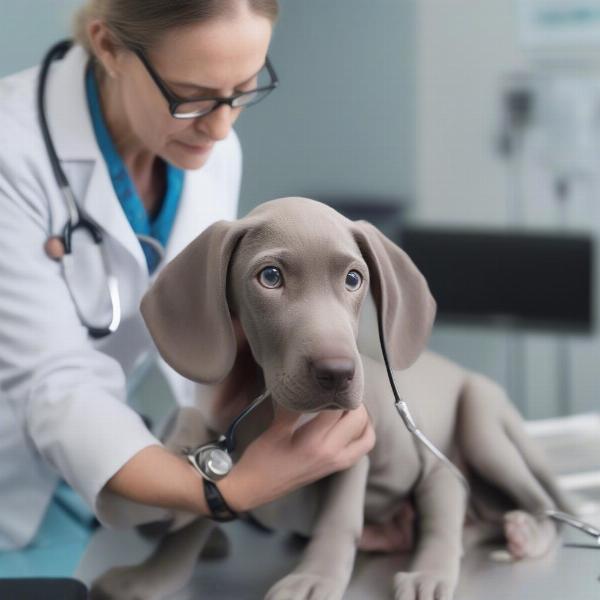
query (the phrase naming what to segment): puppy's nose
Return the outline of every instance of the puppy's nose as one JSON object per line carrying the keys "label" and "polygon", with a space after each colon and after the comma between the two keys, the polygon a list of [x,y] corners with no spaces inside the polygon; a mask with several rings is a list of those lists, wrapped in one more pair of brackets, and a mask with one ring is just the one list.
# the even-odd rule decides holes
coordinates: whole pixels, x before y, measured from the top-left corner
{"label": "puppy's nose", "polygon": [[311,369],[314,376],[319,385],[324,389],[329,391],[333,390],[342,391],[348,387],[355,373],[355,365],[353,360],[348,358],[327,358],[315,360],[311,362]]}

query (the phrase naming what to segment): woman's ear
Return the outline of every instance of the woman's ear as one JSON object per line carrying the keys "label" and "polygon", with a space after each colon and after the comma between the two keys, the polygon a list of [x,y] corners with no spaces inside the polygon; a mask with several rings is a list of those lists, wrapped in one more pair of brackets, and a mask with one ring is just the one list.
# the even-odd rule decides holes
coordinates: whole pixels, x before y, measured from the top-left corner
{"label": "woman's ear", "polygon": [[210,226],[192,242],[164,268],[141,302],[141,313],[159,351],[167,363],[185,377],[203,383],[214,383],[223,379],[231,371],[237,351],[237,343],[226,295],[227,275],[231,257],[237,245],[250,226],[251,220],[243,219],[235,222],[220,221]]}
{"label": "woman's ear", "polygon": [[405,252],[387,238],[372,225],[364,220],[352,223],[352,232],[369,269],[371,291],[375,301],[379,322],[383,332],[386,347],[392,368],[401,369],[409,367],[418,357],[425,347],[435,318],[436,305],[425,279]]}
{"label": "woman's ear", "polygon": [[117,43],[115,38],[104,21],[100,19],[93,19],[87,24],[86,29],[87,37],[95,58],[101,65],[105,73],[112,78],[119,74],[120,68],[119,63],[120,57],[119,52],[122,56],[122,46]]}

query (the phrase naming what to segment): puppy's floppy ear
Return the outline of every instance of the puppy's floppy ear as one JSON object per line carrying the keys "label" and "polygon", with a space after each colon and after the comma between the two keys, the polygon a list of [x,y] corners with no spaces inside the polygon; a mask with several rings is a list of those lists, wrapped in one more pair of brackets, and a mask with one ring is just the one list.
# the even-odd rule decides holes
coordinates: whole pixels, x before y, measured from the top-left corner
{"label": "puppy's floppy ear", "polygon": [[240,240],[251,226],[252,219],[243,219],[238,221],[219,221],[207,228],[164,268],[141,302],[141,313],[159,351],[167,363],[185,377],[202,383],[213,383],[221,380],[232,370],[237,350],[236,339],[226,295],[227,274],[232,253]]}
{"label": "puppy's floppy ear", "polygon": [[435,316],[436,306],[426,281],[407,254],[366,221],[357,221],[352,224],[353,235],[369,268],[371,290],[377,307],[378,319],[383,330],[385,343],[392,369],[404,369],[411,365],[423,350],[429,337]]}

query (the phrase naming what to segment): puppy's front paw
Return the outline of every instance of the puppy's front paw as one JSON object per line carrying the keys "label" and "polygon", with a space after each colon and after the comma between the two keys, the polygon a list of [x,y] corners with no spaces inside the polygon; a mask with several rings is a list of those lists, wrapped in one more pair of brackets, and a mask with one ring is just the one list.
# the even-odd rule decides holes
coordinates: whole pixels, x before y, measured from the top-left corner
{"label": "puppy's front paw", "polygon": [[292,573],[281,580],[272,587],[266,595],[265,600],[342,600],[347,584],[329,577],[303,573]]}
{"label": "puppy's front paw", "polygon": [[455,578],[438,573],[432,572],[399,572],[394,577],[394,600],[452,600],[456,583]]}

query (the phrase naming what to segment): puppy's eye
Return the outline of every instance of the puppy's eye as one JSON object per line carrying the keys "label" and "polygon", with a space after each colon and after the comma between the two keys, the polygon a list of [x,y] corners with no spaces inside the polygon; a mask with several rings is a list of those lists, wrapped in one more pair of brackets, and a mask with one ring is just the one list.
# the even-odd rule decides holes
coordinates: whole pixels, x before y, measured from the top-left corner
{"label": "puppy's eye", "polygon": [[350,270],[346,276],[345,284],[346,288],[350,291],[356,291],[361,287],[363,279],[361,274],[355,270]]}
{"label": "puppy's eye", "polygon": [[267,288],[272,289],[280,287],[283,279],[280,270],[276,267],[270,266],[261,270],[258,276],[259,281],[261,285]]}

